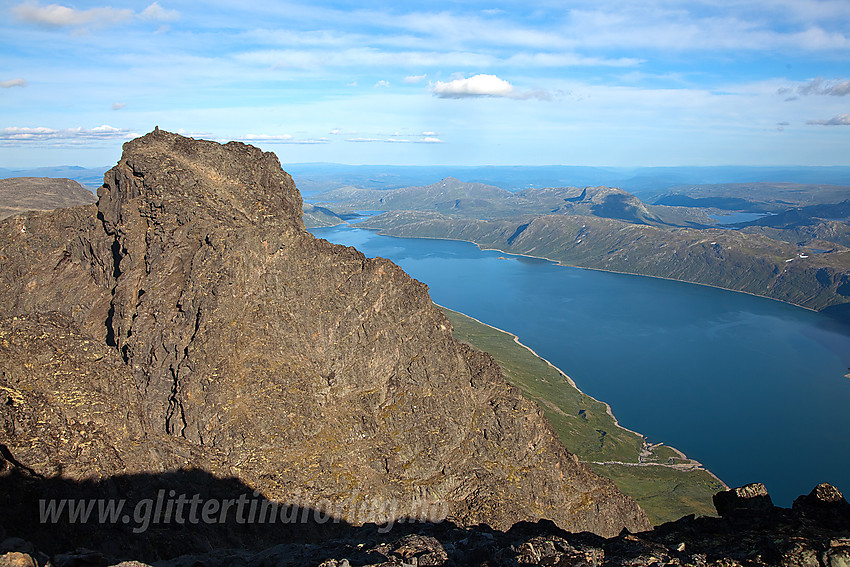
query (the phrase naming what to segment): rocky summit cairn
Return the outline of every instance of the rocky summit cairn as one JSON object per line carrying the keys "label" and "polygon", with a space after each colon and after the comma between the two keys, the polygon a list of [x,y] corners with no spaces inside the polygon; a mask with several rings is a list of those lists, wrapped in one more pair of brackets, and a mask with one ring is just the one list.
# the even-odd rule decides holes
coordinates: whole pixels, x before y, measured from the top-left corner
{"label": "rocky summit cairn", "polygon": [[270,500],[323,510],[354,525],[408,518],[439,520],[448,517],[462,525],[484,523],[503,530],[518,521],[547,518],[569,531],[588,531],[607,536],[650,528],[642,510],[609,481],[594,474],[563,447],[538,408],[507,384],[492,358],[452,339],[450,323],[432,304],[426,288],[386,259],[368,259],[357,250],[313,238],[303,227],[301,196],[275,156],[243,143],[217,144],[157,130],[125,144],[121,161],[106,174],[95,205],[22,215],[0,222],[0,361],[2,365],[0,437],[6,467],[32,479],[86,480],[200,469],[216,478],[235,478]]}

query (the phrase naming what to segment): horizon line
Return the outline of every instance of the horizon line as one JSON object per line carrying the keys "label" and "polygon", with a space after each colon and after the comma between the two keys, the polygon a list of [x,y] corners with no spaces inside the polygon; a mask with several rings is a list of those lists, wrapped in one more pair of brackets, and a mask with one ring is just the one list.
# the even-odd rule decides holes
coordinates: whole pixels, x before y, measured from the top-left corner
{"label": "horizon line", "polygon": [[[427,168],[544,168],[563,167],[567,168],[616,169],[640,169],[683,168],[695,169],[702,168],[762,168],[766,169],[789,168],[797,169],[816,168],[850,168],[850,164],[807,165],[795,164],[729,164],[695,165],[597,165],[571,164],[400,164],[378,163],[350,163],[317,161],[315,162],[281,162],[281,166],[333,166],[356,167],[394,167]],[[56,164],[21,167],[4,166],[0,164],[0,170],[13,172],[46,169],[70,168],[85,169],[111,169],[114,165],[101,165],[89,166],[73,164]]]}

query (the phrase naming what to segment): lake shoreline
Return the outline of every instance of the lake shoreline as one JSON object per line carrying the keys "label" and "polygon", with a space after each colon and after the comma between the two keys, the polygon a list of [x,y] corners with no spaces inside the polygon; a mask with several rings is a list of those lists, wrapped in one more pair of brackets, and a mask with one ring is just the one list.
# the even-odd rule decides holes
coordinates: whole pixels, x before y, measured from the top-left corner
{"label": "lake shoreline", "polygon": [[821,311],[780,299],[741,290],[723,287],[717,285],[639,273],[619,271],[615,270],[571,264],[543,256],[538,256],[515,252],[506,251],[502,249],[483,246],[476,241],[456,238],[452,238],[428,236],[403,236],[386,233],[383,228],[358,227],[356,223],[352,224],[346,222],[338,224],[346,224],[355,228],[374,231],[379,235],[396,238],[417,238],[471,243],[483,251],[495,251],[510,255],[548,261],[560,266],[622,275],[644,277],[667,281],[696,285],[766,299],[799,308],[816,313],[821,313]]}
{"label": "lake shoreline", "polygon": [[630,429],[620,424],[611,407],[608,403],[598,399],[582,391],[571,377],[550,361],[540,355],[530,347],[522,342],[516,334],[487,323],[460,311],[444,306],[432,301],[433,304],[439,308],[456,312],[482,325],[510,336],[516,344],[529,351],[532,355],[541,360],[557,372],[578,392],[605,407],[607,413],[613,420],[615,427],[637,436],[643,440],[643,451],[649,451],[652,447],[662,445],[674,451],[682,459],[690,462],[686,465],[681,465],[661,463],[649,463],[639,462],[635,463],[616,461],[599,462],[593,461],[581,461],[581,462],[602,465],[641,466],[659,466],[691,470],[703,470],[728,489],[729,487],[724,481],[698,461],[690,458],[682,451],[672,446],[662,443],[650,444],[644,434]]}

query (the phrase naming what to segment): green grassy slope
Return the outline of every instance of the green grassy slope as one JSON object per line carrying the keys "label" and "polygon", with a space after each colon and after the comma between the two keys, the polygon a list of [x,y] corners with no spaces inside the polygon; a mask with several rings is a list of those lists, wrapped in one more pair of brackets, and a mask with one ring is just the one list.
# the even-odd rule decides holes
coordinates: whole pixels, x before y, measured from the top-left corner
{"label": "green grassy slope", "polygon": [[492,355],[510,382],[520,388],[525,395],[539,403],[566,447],[600,474],[612,479],[622,491],[638,501],[654,524],[673,520],[687,514],[714,515],[712,495],[725,487],[716,478],[674,449],[663,445],[647,445],[642,436],[619,426],[606,405],[579,391],[567,376],[515,340],[514,336],[479,322],[463,314],[442,308],[453,325],[456,338]]}

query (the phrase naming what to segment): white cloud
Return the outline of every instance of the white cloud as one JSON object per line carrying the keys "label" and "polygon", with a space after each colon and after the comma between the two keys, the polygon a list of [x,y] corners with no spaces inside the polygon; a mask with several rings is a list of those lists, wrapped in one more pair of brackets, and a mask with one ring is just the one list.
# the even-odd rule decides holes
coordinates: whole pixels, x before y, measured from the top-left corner
{"label": "white cloud", "polygon": [[[446,11],[437,13],[416,11],[398,15],[381,14],[380,18],[389,25],[412,32],[419,36],[427,37],[453,49],[466,44],[488,44],[498,46],[519,46],[550,49],[566,45],[573,42],[557,30],[552,29],[542,30],[519,25],[511,18],[500,19],[487,17],[483,18],[454,14]],[[374,13],[371,17],[375,21],[378,16]]]}
{"label": "white cloud", "polygon": [[352,12],[349,16],[353,21],[380,22],[387,28],[409,32],[405,37],[421,38],[432,45],[440,45],[449,50],[478,51],[482,48],[502,48],[510,46],[513,53],[524,49],[539,50],[544,59],[552,52],[576,50],[581,53],[592,47],[601,47],[608,53],[613,47],[685,50],[689,51],[782,49],[811,51],[845,49],[850,46],[845,24],[850,13],[841,0],[785,0],[782,9],[777,6],[783,0],[711,0],[696,3],[683,0],[628,1],[601,0],[596,2],[572,2],[568,8],[550,2],[538,8],[538,15],[547,17],[547,25],[535,25],[530,21],[495,14],[479,17],[448,11],[435,12],[413,11],[401,14],[391,14],[373,11]]}
{"label": "white cloud", "polygon": [[516,92],[515,88],[508,82],[494,75],[481,74],[468,78],[462,79],[458,79],[448,82],[444,82],[438,81],[435,85],[433,91],[436,96],[443,98],[456,98],[490,96],[495,97],[513,97]]}
{"label": "white cloud", "polygon": [[289,134],[276,135],[256,134],[248,134],[236,139],[240,141],[263,144],[261,143],[284,144],[321,144],[329,142],[327,138],[309,139],[298,139]]}
{"label": "white cloud", "polygon": [[75,27],[93,24],[100,26],[104,26],[133,18],[134,13],[132,9],[116,9],[109,7],[98,7],[85,10],[81,10],[57,4],[42,6],[36,1],[29,1],[12,7],[12,11],[20,20],[47,27]]}
{"label": "white cloud", "polygon": [[140,17],[147,20],[164,21],[174,21],[180,18],[180,13],[176,10],[169,10],[164,8],[157,2],[153,2],[139,14]]}
{"label": "white cloud", "polygon": [[[372,9],[354,10],[308,8],[302,16],[312,24],[306,38],[290,43],[276,30],[260,30],[292,45],[307,45],[304,41],[313,41],[312,45],[328,45],[334,40],[336,50],[343,45],[380,45],[395,50],[403,47],[446,52],[502,53],[541,52],[541,61],[552,55],[574,60],[576,64],[593,64],[591,56],[585,62],[580,55],[557,55],[562,52],[586,53],[589,47],[602,47],[605,54],[618,47],[707,51],[718,49],[776,49],[813,50],[846,48],[849,42],[846,25],[850,13],[844,0],[708,0],[696,3],[684,0],[602,0],[591,2],[585,0],[568,4],[547,2],[535,6],[536,15],[529,17],[517,9],[484,11],[475,14],[466,10],[430,11],[426,4],[416,3],[406,10],[381,11]],[[367,26],[380,28],[381,33],[365,35],[362,30]],[[628,64],[626,58],[609,62],[601,56],[602,64]]]}
{"label": "white cloud", "polygon": [[[811,51],[845,49],[850,45],[850,38],[837,23],[847,16],[847,9],[842,16],[828,17],[800,18],[798,14],[777,10],[774,2],[736,2],[680,3],[675,1],[668,3],[602,3],[589,10],[574,10],[570,12],[569,23],[563,32],[583,47],[640,47],[694,51],[729,50],[768,50],[779,49]],[[800,2],[790,0],[790,4],[797,4],[812,8],[815,2]]]}
{"label": "white cloud", "polygon": [[376,88],[382,88],[389,87],[390,85],[389,81],[384,80],[380,80],[373,86]]}
{"label": "white cloud", "polygon": [[289,141],[293,139],[293,136],[289,134],[277,135],[251,134],[247,134],[247,135],[239,138],[239,140],[246,141]]}
{"label": "white cloud", "polygon": [[442,143],[442,140],[433,136],[427,136],[411,138],[409,137],[402,138],[400,133],[395,133],[385,137],[358,137],[345,139],[347,142],[368,143],[389,143],[398,144],[421,143]]}
{"label": "white cloud", "polygon": [[17,78],[13,79],[0,82],[0,88],[25,87],[27,86],[27,82],[22,78]]}
{"label": "white cloud", "polygon": [[126,107],[126,103],[122,102],[116,102],[112,103],[111,108],[113,110],[120,110]]}
{"label": "white cloud", "polygon": [[49,143],[57,145],[68,144],[76,144],[85,142],[104,140],[128,139],[136,135],[127,130],[118,128],[107,125],[104,125],[89,129],[82,128],[56,129],[44,127],[8,127],[0,129],[0,144],[7,145],[14,143],[23,143],[30,144]]}
{"label": "white cloud", "polygon": [[397,51],[379,49],[371,47],[353,47],[348,49],[310,49],[260,50],[237,53],[233,58],[238,63],[272,68],[278,70],[291,70],[296,69],[314,72],[321,69],[333,68],[360,69],[367,67],[384,68],[396,66],[421,68],[445,66],[460,67],[476,67],[491,66],[498,63],[499,59],[489,54],[478,52]]}
{"label": "white cloud", "polygon": [[850,95],[850,80],[838,81],[840,80],[825,80],[821,77],[817,77],[808,83],[797,87],[796,92],[801,95],[822,95],[843,96]]}
{"label": "white cloud", "polygon": [[82,10],[58,4],[51,4],[43,6],[36,0],[30,0],[12,7],[12,11],[20,20],[37,25],[56,28],[67,27],[82,27],[87,26],[102,27],[129,20],[136,16],[144,20],[157,21],[173,21],[179,19],[180,15],[178,11],[165,9],[158,2],[154,2],[137,14],[132,9],[118,9],[107,6]]}
{"label": "white cloud", "polygon": [[536,53],[520,53],[513,55],[505,60],[504,64],[526,67],[586,67],[590,66],[597,67],[634,67],[644,62],[640,59],[623,57],[614,59],[599,57],[588,57],[570,53],[557,53],[540,52]]}
{"label": "white cloud", "polygon": [[86,134],[103,135],[112,135],[121,134],[127,131],[107,125],[103,125],[87,131],[81,128],[77,128],[76,131],[82,133]]}
{"label": "white cloud", "polygon": [[441,98],[499,97],[518,99],[526,99],[535,98],[547,101],[551,97],[543,91],[538,90],[528,91],[519,91],[508,82],[494,75],[479,74],[468,78],[458,79],[447,82],[438,81],[433,88],[434,95]]}
{"label": "white cloud", "polygon": [[[569,67],[630,67],[640,65],[644,60],[629,57],[613,58],[584,56],[568,53],[535,52],[502,54],[483,45],[472,45],[456,50],[446,49],[436,50],[430,45],[422,44],[423,49],[410,49],[400,50],[395,46],[363,46],[364,38],[358,42],[352,41],[349,48],[344,45],[326,46],[299,45],[288,49],[259,49],[238,53],[235,57],[239,62],[278,69],[301,69],[313,71],[324,68],[401,67],[405,68],[466,67],[480,67],[513,66],[526,68]],[[428,76],[424,74],[408,75],[402,79],[405,84],[415,84],[425,80]]]}
{"label": "white cloud", "polygon": [[811,120],[807,122],[807,124],[814,125],[837,126],[850,126],[850,114],[840,114],[828,120]]}

